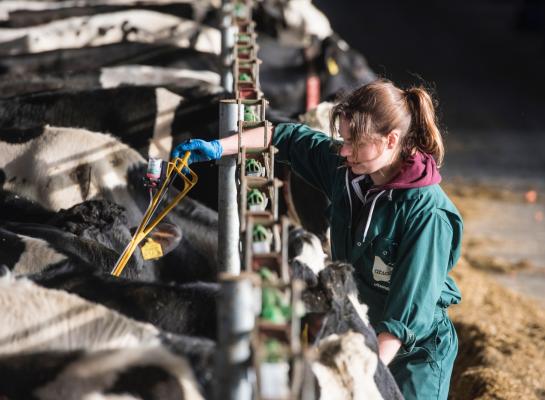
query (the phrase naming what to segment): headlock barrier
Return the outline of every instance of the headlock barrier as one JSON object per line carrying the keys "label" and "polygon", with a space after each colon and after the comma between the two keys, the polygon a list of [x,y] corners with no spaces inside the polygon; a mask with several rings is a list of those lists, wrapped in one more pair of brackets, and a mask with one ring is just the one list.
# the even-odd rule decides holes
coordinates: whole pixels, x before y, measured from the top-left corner
{"label": "headlock barrier", "polygon": [[[252,1],[231,0],[223,2],[222,33],[223,85],[234,97],[220,102],[220,137],[239,134],[239,147],[237,156],[225,157],[220,161],[219,184],[219,249],[221,294],[218,303],[218,346],[215,394],[215,399],[286,399],[301,398],[307,375],[301,344],[300,319],[304,310],[300,295],[304,285],[300,280],[291,280],[288,268],[288,219],[278,214],[278,195],[282,182],[274,177],[275,147],[268,145],[267,130],[270,124],[265,115],[267,104],[259,85],[259,66],[257,37],[252,19]],[[241,137],[245,130],[263,128],[263,147],[249,148],[242,146]]]}

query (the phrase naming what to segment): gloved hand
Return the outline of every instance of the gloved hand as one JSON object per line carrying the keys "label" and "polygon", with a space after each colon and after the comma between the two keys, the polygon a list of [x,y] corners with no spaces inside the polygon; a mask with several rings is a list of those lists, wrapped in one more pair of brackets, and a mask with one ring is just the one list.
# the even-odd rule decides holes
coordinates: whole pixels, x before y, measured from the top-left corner
{"label": "gloved hand", "polygon": [[172,153],[172,157],[183,157],[186,151],[190,151],[191,153],[187,164],[220,159],[223,152],[223,148],[218,140],[214,140],[209,142],[199,139],[189,139],[176,146]]}

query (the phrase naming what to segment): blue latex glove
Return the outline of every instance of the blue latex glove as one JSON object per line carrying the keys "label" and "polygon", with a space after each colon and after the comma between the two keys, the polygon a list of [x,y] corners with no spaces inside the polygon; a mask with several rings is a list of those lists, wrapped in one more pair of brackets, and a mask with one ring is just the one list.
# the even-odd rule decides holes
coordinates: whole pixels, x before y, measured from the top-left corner
{"label": "blue latex glove", "polygon": [[199,162],[215,160],[221,158],[223,152],[223,148],[218,140],[214,140],[209,142],[199,139],[189,139],[176,146],[172,153],[172,158],[178,157],[182,158],[187,150],[191,152],[188,162],[188,164]]}

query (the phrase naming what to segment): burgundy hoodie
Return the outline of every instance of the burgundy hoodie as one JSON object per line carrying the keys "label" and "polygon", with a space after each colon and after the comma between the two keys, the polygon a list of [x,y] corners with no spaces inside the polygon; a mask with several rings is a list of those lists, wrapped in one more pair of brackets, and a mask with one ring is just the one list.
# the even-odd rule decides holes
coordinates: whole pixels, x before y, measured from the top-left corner
{"label": "burgundy hoodie", "polygon": [[374,186],[373,189],[407,189],[428,186],[441,182],[441,177],[434,158],[430,155],[425,153],[417,152],[414,155],[407,159],[397,175],[389,182],[381,186]]}
{"label": "burgundy hoodie", "polygon": [[[359,183],[352,183],[360,188],[349,188],[352,220],[352,234],[355,239],[357,231],[363,230],[367,220],[371,217],[369,214],[372,210],[371,204],[375,198],[381,192],[386,191],[390,192],[387,196],[391,198],[391,191],[395,189],[407,189],[428,186],[441,182],[441,177],[434,159],[431,155],[424,153],[418,152],[406,160],[399,172],[391,181],[383,185],[377,186],[372,185],[371,179],[367,176],[363,179],[357,179],[357,176],[349,173],[351,182],[354,178]],[[349,180],[347,174],[347,187]],[[359,195],[354,189],[358,189]],[[367,233],[365,228],[364,237]]]}

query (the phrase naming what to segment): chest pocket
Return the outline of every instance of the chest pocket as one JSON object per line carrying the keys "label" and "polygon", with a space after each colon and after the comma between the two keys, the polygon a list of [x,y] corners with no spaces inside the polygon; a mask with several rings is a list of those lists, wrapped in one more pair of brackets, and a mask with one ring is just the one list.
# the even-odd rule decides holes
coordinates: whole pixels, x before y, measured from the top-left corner
{"label": "chest pocket", "polygon": [[373,257],[372,276],[373,282],[377,283],[377,286],[385,288],[389,286],[392,274],[395,267],[397,256],[398,243],[392,239],[385,237],[377,237],[373,243]]}

